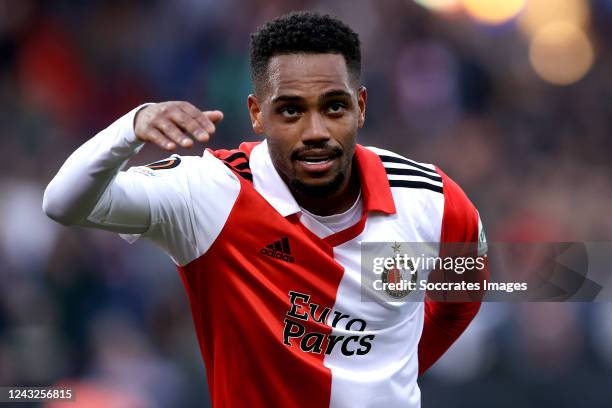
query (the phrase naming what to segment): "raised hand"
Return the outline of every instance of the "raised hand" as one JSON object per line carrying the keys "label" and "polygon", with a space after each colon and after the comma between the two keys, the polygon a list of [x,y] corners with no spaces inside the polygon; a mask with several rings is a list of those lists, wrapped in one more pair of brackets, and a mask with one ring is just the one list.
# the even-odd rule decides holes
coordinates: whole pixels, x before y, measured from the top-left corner
{"label": "raised hand", "polygon": [[201,111],[188,102],[180,101],[169,101],[146,106],[137,113],[134,120],[134,130],[137,138],[143,141],[153,143],[166,150],[175,150],[178,145],[188,148],[193,146],[193,139],[202,142],[207,142],[216,129],[215,124],[223,120],[223,113],[217,110],[207,111]]}

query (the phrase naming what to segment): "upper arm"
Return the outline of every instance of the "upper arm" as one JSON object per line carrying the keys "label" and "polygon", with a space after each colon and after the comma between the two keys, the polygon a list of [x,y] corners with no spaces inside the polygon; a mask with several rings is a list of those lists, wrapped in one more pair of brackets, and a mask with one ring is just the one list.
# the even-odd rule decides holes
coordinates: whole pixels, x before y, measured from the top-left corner
{"label": "upper arm", "polygon": [[149,230],[151,219],[149,198],[141,178],[137,175],[130,172],[120,171],[99,198],[93,209],[83,222],[79,222],[82,226],[98,228],[125,234],[141,234]]}
{"label": "upper arm", "polygon": [[[440,358],[468,326],[479,310],[484,291],[454,291],[427,291],[424,307],[424,324],[418,352],[419,360],[419,375],[423,373]],[[437,169],[443,180],[444,207],[440,240],[440,258],[459,256],[477,257],[486,256],[486,240],[478,212],[460,187],[441,171]],[[481,290],[484,279],[488,279],[488,266],[484,257],[484,268],[472,270],[470,276],[449,271],[433,270],[429,281],[440,282],[466,281],[479,283]]]}
{"label": "upper arm", "polygon": [[[134,241],[141,235],[161,247],[178,265],[184,265],[203,254],[212,244],[221,231],[237,197],[240,189],[240,183],[234,174],[222,162],[206,152],[203,157],[189,156],[177,156],[146,166],[133,167],[116,180],[123,190],[130,187],[134,191],[141,191],[146,198],[135,205],[148,207],[149,221],[147,228],[140,231],[126,231],[122,236],[125,240]],[[122,222],[117,215],[111,222]],[[126,216],[126,211],[120,212]]]}
{"label": "upper arm", "polygon": [[[440,258],[473,258],[472,261],[478,266],[466,272],[462,271],[435,269],[430,275],[430,281],[458,282],[462,281],[476,283],[482,289],[489,273],[486,256],[487,250],[486,240],[480,216],[476,208],[461,188],[455,182],[439,169],[436,169],[443,179],[443,190],[444,200],[440,238]],[[455,291],[427,291],[428,298],[461,301],[481,301],[485,291]]]}

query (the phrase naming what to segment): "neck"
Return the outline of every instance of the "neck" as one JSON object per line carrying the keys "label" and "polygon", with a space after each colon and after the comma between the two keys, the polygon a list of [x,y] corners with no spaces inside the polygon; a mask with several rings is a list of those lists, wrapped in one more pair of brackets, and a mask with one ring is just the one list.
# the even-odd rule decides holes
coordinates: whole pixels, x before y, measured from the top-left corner
{"label": "neck", "polygon": [[323,197],[315,197],[303,194],[298,191],[292,191],[297,203],[311,213],[318,215],[325,216],[342,213],[348,210],[355,202],[359,194],[360,189],[359,180],[359,176],[357,173],[356,166],[352,165],[348,175],[350,175],[340,188],[336,192],[331,195]]}

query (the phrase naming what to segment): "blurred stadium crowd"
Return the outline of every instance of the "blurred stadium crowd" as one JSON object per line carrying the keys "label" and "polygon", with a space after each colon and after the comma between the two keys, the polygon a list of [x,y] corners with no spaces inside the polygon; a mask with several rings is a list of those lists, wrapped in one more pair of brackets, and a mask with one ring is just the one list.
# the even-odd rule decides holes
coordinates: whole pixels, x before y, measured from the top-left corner
{"label": "blurred stadium crowd", "polygon": [[[479,209],[490,241],[612,241],[612,164],[612,0],[499,1],[351,0],[290,2],[281,0],[67,1],[0,0],[0,114],[2,122],[0,176],[0,385],[70,384],[76,390],[79,407],[207,407],[208,401],[205,376],[183,288],[170,260],[146,242],[129,245],[111,233],[60,227],[41,213],[42,191],[72,150],[131,108],[145,101],[189,100],[199,107],[224,110],[225,118],[212,142],[212,147],[235,147],[241,140],[254,140],[247,114],[249,33],[268,19],[297,8],[324,11],[341,17],[360,33],[363,45],[364,83],[369,90],[368,120],[359,142],[391,149],[418,160],[437,164],[466,190]],[[421,381],[424,407],[612,407],[612,303],[546,303],[514,304],[487,303],[463,337]],[[148,146],[132,162],[139,165],[159,159],[164,153]],[[546,38],[544,25],[559,22],[556,30]]]}

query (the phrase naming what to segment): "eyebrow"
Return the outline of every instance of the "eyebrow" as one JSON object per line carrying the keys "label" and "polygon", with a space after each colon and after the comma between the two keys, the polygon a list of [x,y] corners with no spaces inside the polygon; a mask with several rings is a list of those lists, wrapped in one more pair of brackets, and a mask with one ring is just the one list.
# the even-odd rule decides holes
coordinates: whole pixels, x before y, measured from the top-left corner
{"label": "eyebrow", "polygon": [[350,98],[351,94],[348,92],[344,90],[332,90],[327,92],[319,97],[319,101],[320,101],[337,97],[346,97]]}
{"label": "eyebrow", "polygon": [[[318,98],[319,102],[332,98],[337,97],[346,97],[350,98],[351,94],[344,90],[337,89],[339,90],[331,90],[325,93]],[[303,96],[293,95],[280,95],[272,98],[271,103],[274,104],[282,102],[303,102],[304,100]]]}
{"label": "eyebrow", "polygon": [[304,98],[300,96],[294,95],[278,95],[280,96],[273,97],[271,101],[272,105],[273,104],[281,102],[300,102],[304,100]]}

